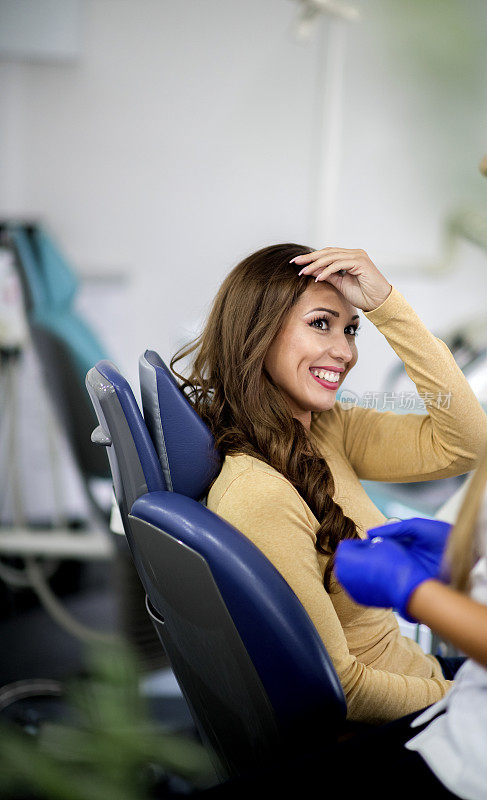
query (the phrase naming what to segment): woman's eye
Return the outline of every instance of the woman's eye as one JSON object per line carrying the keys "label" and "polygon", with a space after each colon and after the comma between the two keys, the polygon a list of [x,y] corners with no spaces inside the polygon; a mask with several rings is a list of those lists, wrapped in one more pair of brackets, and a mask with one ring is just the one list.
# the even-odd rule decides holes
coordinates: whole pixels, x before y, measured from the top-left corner
{"label": "woman's eye", "polygon": [[320,323],[324,323],[328,324],[328,321],[324,318],[319,318],[315,320],[313,320],[310,324],[310,325],[319,327]]}
{"label": "woman's eye", "polygon": [[[320,330],[326,330],[326,328],[323,328],[322,325],[323,324],[329,325],[329,320],[324,317],[320,317],[313,320],[308,325],[315,327]],[[359,326],[349,325],[345,330],[353,331],[350,335],[354,337],[358,337],[358,332]]]}

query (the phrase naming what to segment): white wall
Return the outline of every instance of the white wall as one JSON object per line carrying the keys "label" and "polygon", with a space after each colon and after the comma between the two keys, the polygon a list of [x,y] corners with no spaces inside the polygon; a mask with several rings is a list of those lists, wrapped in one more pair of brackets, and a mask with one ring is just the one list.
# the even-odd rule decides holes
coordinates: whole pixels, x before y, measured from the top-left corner
{"label": "white wall", "polygon": [[[298,5],[289,0],[85,0],[79,61],[69,64],[0,62],[0,213],[40,214],[81,273],[127,274],[117,317],[103,320],[105,302],[97,305],[93,287],[89,293],[91,319],[105,337],[114,359],[135,380],[138,354],[149,345],[165,357],[197,330],[223,277],[238,260],[261,246],[280,241],[297,241],[317,246],[363,247],[438,335],[484,308],[487,284],[486,256],[465,245],[455,261],[456,272],[439,279],[425,275],[424,265],[440,258],[442,216],[462,202],[487,202],[487,183],[476,167],[487,146],[484,135],[487,120],[486,85],[487,52],[476,32],[487,23],[487,7],[478,0],[462,4],[464,47],[450,45],[446,25],[456,4],[446,0],[424,35],[402,16],[401,3],[370,0],[355,3],[363,12],[362,22],[346,27],[341,141],[335,223],[315,242],[316,176],[319,113],[320,71],[329,33],[329,22],[309,41],[297,42],[292,31]],[[386,369],[396,358],[381,335],[363,319],[359,362],[347,385],[356,391],[381,388]],[[371,384],[370,369],[379,374]]]}

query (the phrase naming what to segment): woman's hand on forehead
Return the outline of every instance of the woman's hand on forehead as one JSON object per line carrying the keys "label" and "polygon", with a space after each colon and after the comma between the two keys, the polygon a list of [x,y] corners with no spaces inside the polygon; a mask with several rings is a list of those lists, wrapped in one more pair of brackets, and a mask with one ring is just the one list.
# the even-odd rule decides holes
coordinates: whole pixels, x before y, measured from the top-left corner
{"label": "woman's hand on forehead", "polygon": [[351,304],[364,311],[372,311],[384,302],[392,290],[392,286],[372,261],[364,250],[350,249],[335,247],[329,247],[294,257],[290,262],[302,267],[299,276],[308,277],[314,277],[316,281],[327,281],[337,289]]}

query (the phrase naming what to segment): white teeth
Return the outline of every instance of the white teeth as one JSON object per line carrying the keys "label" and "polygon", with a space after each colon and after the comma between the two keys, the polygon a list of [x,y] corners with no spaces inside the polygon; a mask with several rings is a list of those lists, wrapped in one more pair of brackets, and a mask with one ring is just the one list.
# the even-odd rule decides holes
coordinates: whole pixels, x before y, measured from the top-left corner
{"label": "white teeth", "polygon": [[338,382],[340,378],[340,373],[331,372],[322,370],[312,369],[311,373],[323,380],[326,380],[332,382]]}

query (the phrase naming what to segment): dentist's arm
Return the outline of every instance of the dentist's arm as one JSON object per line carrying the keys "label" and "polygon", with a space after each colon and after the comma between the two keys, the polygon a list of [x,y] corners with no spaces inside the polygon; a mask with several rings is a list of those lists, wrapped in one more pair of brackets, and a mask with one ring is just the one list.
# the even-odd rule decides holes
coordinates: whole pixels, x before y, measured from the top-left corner
{"label": "dentist's arm", "polygon": [[441,583],[437,580],[431,579],[420,583],[410,596],[407,608],[408,614],[424,623],[464,653],[472,658],[483,666],[487,668],[487,606],[481,604]]}

